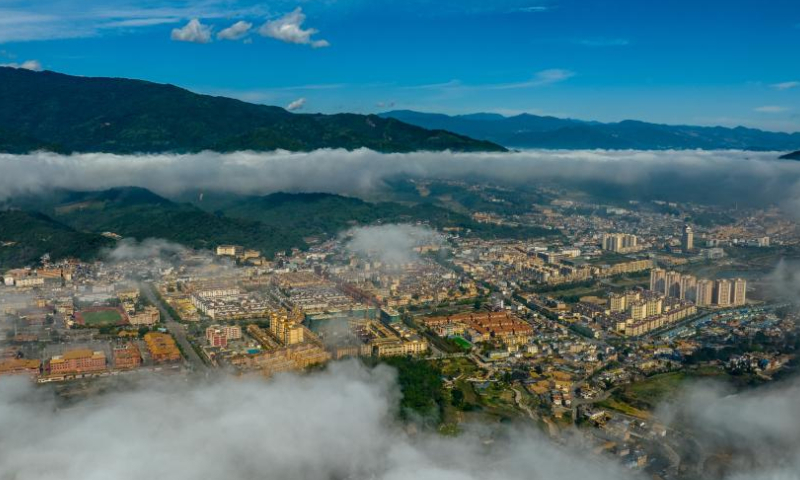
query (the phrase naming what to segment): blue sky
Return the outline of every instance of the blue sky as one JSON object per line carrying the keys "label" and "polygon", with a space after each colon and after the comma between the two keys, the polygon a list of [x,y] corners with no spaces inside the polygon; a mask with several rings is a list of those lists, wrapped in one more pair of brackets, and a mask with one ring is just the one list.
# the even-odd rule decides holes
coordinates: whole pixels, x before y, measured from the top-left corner
{"label": "blue sky", "polygon": [[486,111],[513,114],[524,112],[609,121],[631,118],[667,123],[753,126],[773,130],[800,131],[800,2],[796,0],[597,0],[439,0],[281,0],[256,2],[248,0],[104,0],[0,0],[0,63],[46,69],[79,75],[132,77],[180,85],[200,92],[218,94],[310,112],[376,112],[399,109],[460,113]]}

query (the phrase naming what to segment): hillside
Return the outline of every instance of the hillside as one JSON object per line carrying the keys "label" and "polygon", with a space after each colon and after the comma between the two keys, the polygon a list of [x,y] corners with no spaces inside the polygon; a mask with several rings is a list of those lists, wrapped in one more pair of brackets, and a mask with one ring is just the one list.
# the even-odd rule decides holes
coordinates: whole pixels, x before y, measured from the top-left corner
{"label": "hillside", "polygon": [[450,210],[441,206],[427,203],[408,205],[392,202],[369,203],[359,199],[326,193],[303,194],[276,193],[271,195],[239,198],[224,204],[215,206],[215,210],[229,217],[255,220],[274,227],[285,226],[293,232],[301,232],[303,237],[311,235],[323,236],[334,235],[353,226],[380,223],[407,223],[424,222],[438,229],[457,227],[483,238],[520,238],[552,235],[558,232],[534,227],[512,227],[476,222],[468,215]]}
{"label": "hillside", "polygon": [[503,147],[484,141],[479,141],[441,130],[429,130],[393,119],[351,114],[324,115],[320,114],[295,114],[278,107],[252,104],[228,98],[196,94],[176,86],[121,78],[96,78],[71,76],[48,71],[42,72],[0,67],[0,151],[14,153],[42,149],[64,152],[107,152],[111,153],[220,151],[284,149],[294,151],[304,151],[321,148],[337,148],[354,149],[364,147],[384,152],[404,152],[418,150],[501,151]]}
{"label": "hillside", "polygon": [[73,257],[89,260],[95,258],[102,248],[113,246],[114,241],[96,234],[80,232],[43,214],[24,211],[7,210],[0,212],[0,269],[19,267],[35,263],[47,252],[55,259]]}
{"label": "hillside", "polygon": [[799,160],[800,160],[800,151],[796,151],[779,157],[780,159]]}
{"label": "hillside", "polygon": [[526,114],[509,117],[495,114],[478,114],[454,116],[407,111],[392,111],[380,115],[385,118],[392,118],[426,128],[444,129],[475,138],[490,141],[512,148],[577,149],[723,149],[766,150],[791,150],[800,148],[800,133],[770,132],[742,127],[730,128],[656,124],[631,120],[614,123],[601,123]]}
{"label": "hillside", "polygon": [[[1,240],[37,245],[31,238],[46,238],[37,249],[25,249],[25,255],[10,256],[11,250],[5,250],[8,261],[3,263],[4,267],[25,265],[48,251],[56,258],[85,254],[80,258],[93,258],[99,247],[112,243],[98,233],[111,232],[134,239],[161,238],[195,248],[212,249],[221,244],[237,244],[259,250],[266,256],[295,247],[307,248],[307,237],[327,238],[355,226],[389,222],[404,223],[424,222],[438,228],[459,227],[466,233],[486,238],[526,238],[558,234],[554,231],[533,227],[513,227],[478,223],[467,216],[433,204],[405,205],[391,202],[369,203],[358,199],[329,194],[293,194],[279,193],[263,196],[243,196],[231,195],[194,204],[174,202],[143,188],[125,187],[93,192],[53,192],[37,197],[16,199],[10,206],[40,213],[2,212],[7,216],[0,225]],[[26,238],[26,228],[31,228]]]}

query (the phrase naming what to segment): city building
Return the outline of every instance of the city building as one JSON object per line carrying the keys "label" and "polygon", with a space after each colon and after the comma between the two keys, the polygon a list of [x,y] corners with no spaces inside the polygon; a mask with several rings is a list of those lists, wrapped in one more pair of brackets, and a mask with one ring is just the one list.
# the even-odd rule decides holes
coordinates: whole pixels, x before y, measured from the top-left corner
{"label": "city building", "polygon": [[733,282],[732,295],[732,299],[731,303],[735,306],[741,306],[746,304],[746,280],[741,278],[736,278]]}
{"label": "city building", "polygon": [[704,279],[699,279],[696,284],[695,302],[697,306],[704,307],[711,306],[714,302],[714,283],[712,280]]}
{"label": "city building", "polygon": [[720,279],[715,282],[715,304],[721,307],[731,306],[732,289],[732,285],[730,280],[724,279]]}
{"label": "city building", "polygon": [[206,330],[206,338],[210,346],[223,348],[227,346],[229,340],[236,340],[242,338],[242,332],[241,327],[234,325],[211,325]]}
{"label": "city building", "polygon": [[142,357],[139,349],[134,343],[129,343],[113,348],[114,367],[118,369],[131,369],[138,368],[142,363]]}
{"label": "city building", "polygon": [[625,253],[635,251],[638,245],[638,238],[634,235],[619,233],[608,233],[601,236],[601,245],[603,250],[619,253]]}
{"label": "city building", "polygon": [[236,245],[219,245],[216,249],[217,256],[224,256],[239,257],[244,254],[244,247]]}
{"label": "city building", "polygon": [[69,374],[88,373],[101,371],[106,368],[106,356],[104,352],[100,351],[94,351],[87,349],[70,350],[62,355],[53,356],[48,363],[48,369],[51,375],[64,374]]}
{"label": "city building", "polygon": [[41,362],[35,359],[25,359],[11,358],[9,359],[0,359],[0,376],[25,375],[34,377],[40,374]]}
{"label": "city building", "polygon": [[179,361],[181,358],[181,354],[172,336],[166,333],[154,332],[150,332],[145,335],[144,339],[150,355],[154,362],[159,363],[165,363]]}
{"label": "city building", "polygon": [[151,326],[157,324],[160,319],[160,314],[158,308],[151,306],[147,306],[140,312],[128,315],[129,323],[134,326]]}
{"label": "city building", "polygon": [[694,250],[694,233],[692,227],[689,225],[685,225],[683,229],[682,239],[681,244],[682,249],[686,252],[690,252],[690,251]]}

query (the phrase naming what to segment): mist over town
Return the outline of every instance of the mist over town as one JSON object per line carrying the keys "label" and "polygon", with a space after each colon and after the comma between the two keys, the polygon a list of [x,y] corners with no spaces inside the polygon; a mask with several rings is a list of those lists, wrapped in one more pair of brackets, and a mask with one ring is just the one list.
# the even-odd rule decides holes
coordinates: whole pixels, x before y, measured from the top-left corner
{"label": "mist over town", "polygon": [[291,480],[400,479],[800,480],[800,62],[800,7],[793,1],[690,2],[475,0],[462,1],[110,0],[102,2],[0,0],[0,480],[169,479]]}

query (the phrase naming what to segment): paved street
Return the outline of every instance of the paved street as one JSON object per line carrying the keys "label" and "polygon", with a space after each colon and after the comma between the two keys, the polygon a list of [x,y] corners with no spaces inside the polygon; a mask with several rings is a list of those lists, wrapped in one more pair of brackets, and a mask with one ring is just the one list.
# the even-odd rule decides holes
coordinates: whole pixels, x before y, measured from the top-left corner
{"label": "paved street", "polygon": [[143,284],[142,291],[147,299],[158,308],[161,314],[161,318],[167,330],[171,333],[178,343],[186,356],[186,360],[193,369],[197,371],[201,371],[208,368],[192,347],[186,335],[185,326],[173,319],[157,295],[152,284]]}

